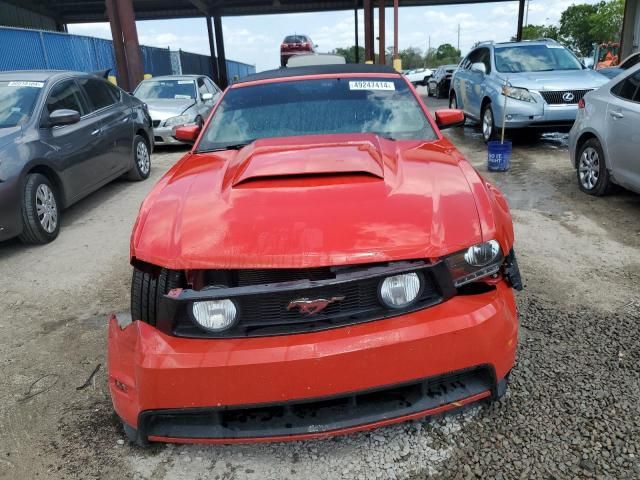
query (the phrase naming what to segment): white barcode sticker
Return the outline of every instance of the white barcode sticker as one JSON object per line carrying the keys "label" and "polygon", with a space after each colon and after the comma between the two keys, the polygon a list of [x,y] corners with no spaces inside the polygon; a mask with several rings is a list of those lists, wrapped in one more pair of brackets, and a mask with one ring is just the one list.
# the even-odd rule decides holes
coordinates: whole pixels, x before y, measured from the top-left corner
{"label": "white barcode sticker", "polygon": [[28,87],[39,88],[43,88],[44,84],[43,82],[20,81],[12,81],[8,83],[9,88],[10,87]]}
{"label": "white barcode sticker", "polygon": [[194,82],[191,80],[180,80],[179,79],[178,84],[191,84]]}
{"label": "white barcode sticker", "polygon": [[349,81],[349,90],[374,90],[391,91],[395,91],[395,86],[394,82],[378,81]]}

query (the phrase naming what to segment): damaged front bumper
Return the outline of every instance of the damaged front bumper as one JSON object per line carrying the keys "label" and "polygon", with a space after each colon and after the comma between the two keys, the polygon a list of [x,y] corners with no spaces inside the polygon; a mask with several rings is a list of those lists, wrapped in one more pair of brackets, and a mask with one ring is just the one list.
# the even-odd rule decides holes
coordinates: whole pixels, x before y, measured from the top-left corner
{"label": "damaged front bumper", "polygon": [[473,295],[459,295],[432,307],[392,318],[311,333],[249,338],[201,339],[174,337],[140,321],[131,322],[114,317],[110,320],[108,354],[109,386],[114,406],[129,436],[141,444],[151,441],[230,443],[315,438],[366,429],[440,412],[504,393],[506,378],[514,363],[518,328],[513,291],[506,281],[500,280],[491,291]]}

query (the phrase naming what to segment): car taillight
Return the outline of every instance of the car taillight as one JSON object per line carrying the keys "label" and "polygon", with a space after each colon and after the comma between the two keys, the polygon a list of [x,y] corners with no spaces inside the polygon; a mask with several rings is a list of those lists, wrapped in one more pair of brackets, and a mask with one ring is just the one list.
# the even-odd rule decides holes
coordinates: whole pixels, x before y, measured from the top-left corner
{"label": "car taillight", "polygon": [[578,103],[578,108],[580,109],[584,109],[586,105],[586,104],[584,99],[580,99]]}

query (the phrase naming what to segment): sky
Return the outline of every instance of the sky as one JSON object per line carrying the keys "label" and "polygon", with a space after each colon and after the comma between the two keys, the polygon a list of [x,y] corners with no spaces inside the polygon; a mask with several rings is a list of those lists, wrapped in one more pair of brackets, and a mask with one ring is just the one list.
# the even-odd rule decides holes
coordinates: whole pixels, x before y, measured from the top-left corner
{"label": "sky", "polygon": [[[279,67],[279,45],[286,35],[296,33],[307,33],[317,45],[320,52],[328,52],[338,47],[348,47],[354,44],[354,11],[346,11],[263,16],[225,17],[222,21],[227,58],[254,65],[258,71]],[[460,45],[463,55],[479,40],[507,41],[516,33],[518,1],[496,3],[400,8],[399,21],[399,48],[416,47],[426,50],[430,38],[433,49],[444,42],[457,46],[457,31],[460,24]],[[204,18],[143,21],[136,22],[140,44],[188,51],[196,53],[209,54],[206,23]],[[529,0],[528,24],[558,24],[561,12],[576,1],[573,0]],[[69,33],[101,37],[111,39],[109,23],[69,24]],[[387,45],[391,47],[393,40],[393,10],[389,8],[386,12],[386,33]],[[359,38],[362,46],[364,41],[363,11],[359,10]],[[378,35],[377,9],[375,15],[375,31]],[[596,3],[597,0],[582,0],[578,3]]]}

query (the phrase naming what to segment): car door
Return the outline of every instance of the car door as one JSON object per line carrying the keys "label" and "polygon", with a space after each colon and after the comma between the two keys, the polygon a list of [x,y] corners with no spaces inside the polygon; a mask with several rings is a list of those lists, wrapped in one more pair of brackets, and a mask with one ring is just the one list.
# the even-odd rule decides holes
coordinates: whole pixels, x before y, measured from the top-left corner
{"label": "car door", "polygon": [[618,182],[637,191],[640,187],[640,94],[640,69],[633,74],[628,76],[617,84],[611,90],[610,100],[607,109],[606,127],[607,159],[615,177]]}
{"label": "car door", "polygon": [[474,50],[461,62],[460,67],[456,73],[454,81],[455,92],[456,92],[458,108],[463,109],[466,114],[470,114],[471,110],[469,109],[470,101],[470,94],[472,77],[471,76],[471,70],[472,58],[476,58],[476,50]]}
{"label": "car door", "polygon": [[133,156],[132,150],[133,146],[133,130],[132,109],[122,101],[121,91],[101,78],[95,77],[82,77],[78,81],[88,99],[94,114],[102,120],[102,134],[105,151],[102,167],[105,177],[110,178],[117,176],[130,168]]}
{"label": "car door", "polygon": [[481,63],[485,66],[485,73],[473,69],[469,66],[469,78],[467,92],[468,105],[467,110],[473,117],[480,118],[481,112],[480,113],[482,99],[484,94],[486,77],[491,71],[490,50],[486,48],[479,48],[470,55],[470,64]]}
{"label": "car door", "polygon": [[[50,147],[46,158],[60,174],[65,190],[65,203],[71,203],[88,192],[96,184],[102,180],[101,166],[102,156],[101,119],[91,114],[90,110],[79,86],[73,78],[57,81],[50,89],[41,114],[40,133],[41,142]],[[80,121],[74,124],[50,127],[48,123],[49,114],[59,109],[68,109],[78,111],[81,116]]]}

